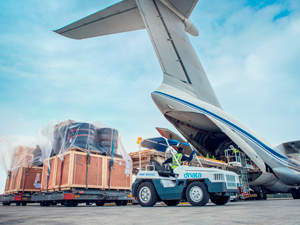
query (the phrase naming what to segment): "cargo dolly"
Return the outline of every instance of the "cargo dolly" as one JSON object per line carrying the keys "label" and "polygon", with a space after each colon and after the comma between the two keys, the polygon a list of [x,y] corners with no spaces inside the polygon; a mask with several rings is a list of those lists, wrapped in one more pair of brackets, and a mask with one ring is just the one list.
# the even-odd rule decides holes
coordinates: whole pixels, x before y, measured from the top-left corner
{"label": "cargo dolly", "polygon": [[127,205],[128,201],[133,199],[128,196],[132,193],[130,191],[116,190],[105,190],[91,189],[77,188],[73,188],[70,190],[66,190],[50,192],[41,192],[20,194],[2,195],[0,197],[0,201],[4,206],[8,206],[14,203],[18,206],[22,205],[25,206],[29,203],[38,203],[42,206],[47,206],[60,204],[66,207],[74,207],[82,203],[87,203],[91,204],[94,203],[98,206],[102,206],[106,203],[114,203],[118,206],[123,206]]}
{"label": "cargo dolly", "polygon": [[0,195],[0,203],[1,201],[3,206],[8,206],[12,204],[12,203],[17,205],[18,206],[23,205],[21,206],[25,206],[29,203],[34,203],[31,198],[32,198],[33,193],[18,193],[14,194]]}
{"label": "cargo dolly", "polygon": [[74,189],[52,192],[45,192],[32,195],[32,200],[40,203],[40,206],[46,206],[55,205],[59,203],[67,207],[74,207],[81,203],[94,203],[98,206],[102,206],[106,203],[114,202],[118,206],[123,206],[127,205],[127,203],[131,198],[127,196],[132,192],[126,191],[106,190],[90,189],[76,188],[72,188]]}

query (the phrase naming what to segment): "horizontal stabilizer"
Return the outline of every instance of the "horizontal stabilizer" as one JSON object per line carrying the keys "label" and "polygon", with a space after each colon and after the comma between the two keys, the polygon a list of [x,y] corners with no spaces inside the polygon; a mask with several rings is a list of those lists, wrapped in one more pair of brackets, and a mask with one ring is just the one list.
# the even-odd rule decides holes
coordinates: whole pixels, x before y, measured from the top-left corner
{"label": "horizontal stabilizer", "polygon": [[55,31],[57,33],[69,38],[76,39],[82,39],[95,37],[124,32],[138,30],[146,28],[140,14],[140,13],[134,0],[126,0],[111,6],[105,9],[93,14],[73,23]]}
{"label": "horizontal stabilizer", "polygon": [[184,0],[186,1],[180,0],[169,0],[170,3],[181,13],[186,17],[188,18],[190,16],[198,1],[199,0]]}

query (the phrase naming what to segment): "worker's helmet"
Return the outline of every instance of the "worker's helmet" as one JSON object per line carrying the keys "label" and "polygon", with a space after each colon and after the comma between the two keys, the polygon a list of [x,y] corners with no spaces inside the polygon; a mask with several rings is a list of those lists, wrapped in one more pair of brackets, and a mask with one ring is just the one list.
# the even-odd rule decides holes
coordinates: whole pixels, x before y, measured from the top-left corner
{"label": "worker's helmet", "polygon": [[184,149],[181,147],[178,148],[178,153],[182,153],[183,154],[184,153]]}

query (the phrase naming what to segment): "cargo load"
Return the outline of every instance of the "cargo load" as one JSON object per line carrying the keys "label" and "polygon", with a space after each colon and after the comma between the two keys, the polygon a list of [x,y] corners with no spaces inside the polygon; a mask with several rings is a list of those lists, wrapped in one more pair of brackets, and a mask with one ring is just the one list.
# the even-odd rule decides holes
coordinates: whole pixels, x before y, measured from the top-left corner
{"label": "cargo load", "polygon": [[90,123],[73,121],[75,120],[60,121],[52,120],[38,132],[37,139],[43,153],[43,171],[41,192],[51,192],[63,190],[69,190],[73,188],[106,189],[130,190],[131,186],[132,169],[132,163],[131,159],[124,148],[121,140],[121,136],[119,131],[97,121]]}
{"label": "cargo load", "polygon": [[0,139],[0,163],[6,174],[7,174],[5,187],[4,194],[22,193],[27,192],[32,192],[39,191],[41,187],[42,166],[43,166],[42,154],[41,150],[37,144],[36,139],[31,137],[11,136],[6,136]]}

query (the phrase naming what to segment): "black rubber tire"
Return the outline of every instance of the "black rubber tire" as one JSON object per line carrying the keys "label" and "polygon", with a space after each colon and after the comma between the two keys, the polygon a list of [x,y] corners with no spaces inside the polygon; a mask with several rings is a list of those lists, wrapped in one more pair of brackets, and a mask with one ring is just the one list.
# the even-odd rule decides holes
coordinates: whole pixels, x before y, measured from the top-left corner
{"label": "black rubber tire", "polygon": [[[152,207],[157,203],[158,199],[158,195],[154,186],[151,182],[145,182],[141,184],[140,184],[138,188],[137,195],[137,200],[140,205],[144,207]],[[141,199],[142,192],[146,190],[150,192],[150,197],[148,201]]]}
{"label": "black rubber tire", "polygon": [[21,202],[17,202],[16,205],[16,206],[20,206],[21,204]]}
{"label": "black rubber tire", "polygon": [[7,203],[6,202],[2,202],[3,207],[4,206],[7,206]]}
{"label": "black rubber tire", "polygon": [[163,200],[164,203],[168,206],[177,206],[180,202],[182,200]]}
{"label": "black rubber tire", "polygon": [[64,206],[67,207],[72,207],[72,200],[64,200]]}
{"label": "black rubber tire", "polygon": [[297,192],[298,199],[300,199],[300,187],[299,189],[298,187]]}
{"label": "black rubber tire", "polygon": [[262,200],[267,200],[267,194],[263,194],[263,196]]}
{"label": "black rubber tire", "polygon": [[[189,202],[192,206],[204,206],[208,203],[209,199],[209,194],[206,185],[198,181],[196,181],[191,183],[190,183],[187,188],[186,193],[186,197]],[[199,193],[202,194],[202,195],[200,199],[196,201],[191,197],[193,189],[195,190],[193,191],[197,192],[201,191],[203,193]],[[194,193],[196,194],[198,193]]]}
{"label": "black rubber tire", "polygon": [[221,196],[221,197],[213,199],[211,199],[212,202],[217,205],[224,205],[228,203],[230,199],[230,196]]}
{"label": "black rubber tire", "polygon": [[77,207],[78,206],[78,202],[75,200],[73,200],[72,203],[72,207]]}
{"label": "black rubber tire", "polygon": [[56,202],[52,202],[51,205],[57,205],[57,203]]}
{"label": "black rubber tire", "polygon": [[105,202],[96,202],[96,206],[104,206],[105,204]]}
{"label": "black rubber tire", "polygon": [[122,206],[126,206],[128,202],[128,200],[123,200],[122,202]]}
{"label": "black rubber tire", "polygon": [[299,199],[298,192],[296,188],[293,188],[292,187],[291,192],[293,199]]}
{"label": "black rubber tire", "polygon": [[122,200],[118,200],[116,201],[115,202],[116,206],[122,206],[122,202],[124,202]]}
{"label": "black rubber tire", "polygon": [[21,202],[22,206],[26,206],[27,204],[27,202],[22,202],[22,204]]}
{"label": "black rubber tire", "polygon": [[138,205],[138,203],[132,203],[132,205]]}
{"label": "black rubber tire", "polygon": [[49,202],[40,202],[40,206],[45,207],[43,206],[47,207],[51,205],[50,204]]}
{"label": "black rubber tire", "polygon": [[7,205],[5,206],[10,206],[12,204],[9,202],[5,204]]}

